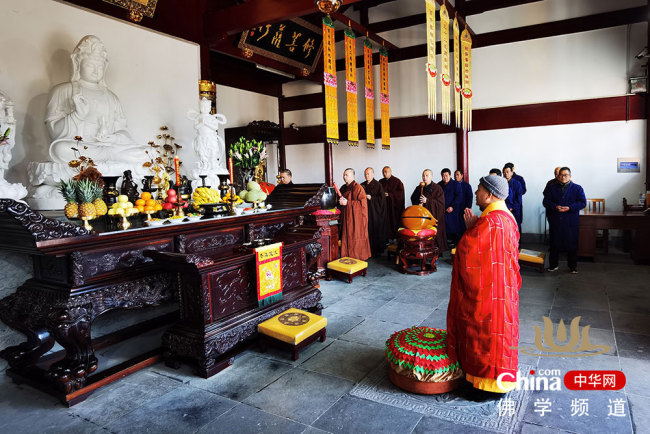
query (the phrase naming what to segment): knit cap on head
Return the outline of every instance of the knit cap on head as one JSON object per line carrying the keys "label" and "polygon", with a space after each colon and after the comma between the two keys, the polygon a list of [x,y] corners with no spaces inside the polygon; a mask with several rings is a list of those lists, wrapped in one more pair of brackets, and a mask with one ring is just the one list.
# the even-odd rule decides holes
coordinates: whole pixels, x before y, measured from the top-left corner
{"label": "knit cap on head", "polygon": [[509,188],[508,181],[504,178],[499,176],[493,175],[481,177],[479,183],[485,188],[493,195],[502,200],[505,200],[508,196],[509,192]]}

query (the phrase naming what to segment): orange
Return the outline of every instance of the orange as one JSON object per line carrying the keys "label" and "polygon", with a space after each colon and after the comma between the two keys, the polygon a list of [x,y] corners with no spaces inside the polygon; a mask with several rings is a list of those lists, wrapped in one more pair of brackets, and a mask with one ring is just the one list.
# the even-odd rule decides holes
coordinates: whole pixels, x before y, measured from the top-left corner
{"label": "orange", "polygon": [[142,192],[141,194],[141,198],[145,200],[145,201],[151,199],[151,194],[148,192]]}
{"label": "orange", "polygon": [[144,206],[145,204],[145,199],[138,199],[135,201],[135,205],[138,206]]}
{"label": "orange", "polygon": [[158,203],[156,203],[155,207],[155,211],[159,211],[162,210],[162,205]]}
{"label": "orange", "polygon": [[156,203],[156,201],[152,199],[147,199],[145,202],[145,206],[148,206],[155,207]]}
{"label": "orange", "polygon": [[154,211],[155,209],[155,205],[153,206],[147,205],[145,206],[144,207],[144,211],[146,212],[150,211]]}
{"label": "orange", "polygon": [[140,213],[144,212],[145,208],[145,206],[141,205],[137,205],[137,208]]}

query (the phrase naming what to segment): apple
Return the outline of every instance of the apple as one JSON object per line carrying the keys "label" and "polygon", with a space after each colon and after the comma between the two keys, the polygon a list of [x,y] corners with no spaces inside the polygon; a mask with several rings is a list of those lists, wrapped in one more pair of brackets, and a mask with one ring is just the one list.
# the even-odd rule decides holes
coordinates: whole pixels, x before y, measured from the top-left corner
{"label": "apple", "polygon": [[187,208],[189,206],[189,202],[185,201],[187,202],[183,202],[182,208]]}
{"label": "apple", "polygon": [[177,197],[175,196],[168,195],[165,200],[166,200],[167,203],[176,203],[177,201]]}
{"label": "apple", "polygon": [[177,196],[177,192],[173,189],[171,189],[167,191],[167,196],[169,196],[176,197]]}
{"label": "apple", "polygon": [[166,202],[162,204],[163,211],[164,210],[171,210],[173,207],[172,203]]}

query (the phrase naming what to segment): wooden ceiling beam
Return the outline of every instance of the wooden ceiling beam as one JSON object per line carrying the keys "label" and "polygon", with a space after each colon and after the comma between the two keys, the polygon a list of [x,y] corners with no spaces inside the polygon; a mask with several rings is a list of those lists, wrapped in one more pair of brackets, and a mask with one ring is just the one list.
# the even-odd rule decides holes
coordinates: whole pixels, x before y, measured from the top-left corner
{"label": "wooden ceiling beam", "polygon": [[587,16],[516,28],[480,34],[475,39],[473,46],[475,48],[529,40],[562,35],[582,32],[637,23],[647,21],[648,13],[648,6],[637,7]]}
{"label": "wooden ceiling beam", "polygon": [[[473,38],[474,42],[472,47],[477,48],[489,46],[562,35],[643,22],[647,20],[648,12],[648,6],[639,7],[565,20],[499,31],[480,34]],[[421,44],[413,46],[404,47],[389,51],[389,62],[394,62],[426,57],[427,53],[427,44]],[[343,70],[345,66],[344,59],[338,59],[337,64],[337,70]],[[373,64],[379,64],[379,53],[373,53]],[[357,65],[363,65],[363,56],[357,56]],[[440,44],[438,40],[436,52],[440,55]],[[451,45],[450,51],[454,49]]]}
{"label": "wooden ceiling beam", "polygon": [[539,2],[543,0],[472,0],[464,3],[464,7],[463,12],[465,16],[474,15],[493,10],[507,8],[520,5]]}
{"label": "wooden ceiling beam", "polygon": [[377,35],[359,23],[342,14],[337,12],[331,14],[332,18],[344,24],[345,25],[349,25],[357,34],[362,36],[365,35],[371,40],[377,44],[385,46],[388,50],[396,50],[400,48],[385,39]]}
{"label": "wooden ceiling beam", "polygon": [[[313,0],[249,0],[247,2],[219,10],[208,11],[205,18],[205,38],[208,44],[212,45],[229,35],[233,35],[260,25],[273,23],[317,12],[317,8]],[[352,4],[362,0],[346,0],[346,4]]]}

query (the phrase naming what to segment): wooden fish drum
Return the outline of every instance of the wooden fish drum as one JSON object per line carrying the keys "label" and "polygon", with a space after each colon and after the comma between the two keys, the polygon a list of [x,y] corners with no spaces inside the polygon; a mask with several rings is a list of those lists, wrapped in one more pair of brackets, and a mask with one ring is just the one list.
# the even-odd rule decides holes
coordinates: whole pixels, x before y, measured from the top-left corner
{"label": "wooden fish drum", "polygon": [[433,216],[428,209],[420,205],[414,205],[405,209],[402,215],[401,222],[402,220],[402,227],[413,230],[430,229],[437,225],[437,221]]}

